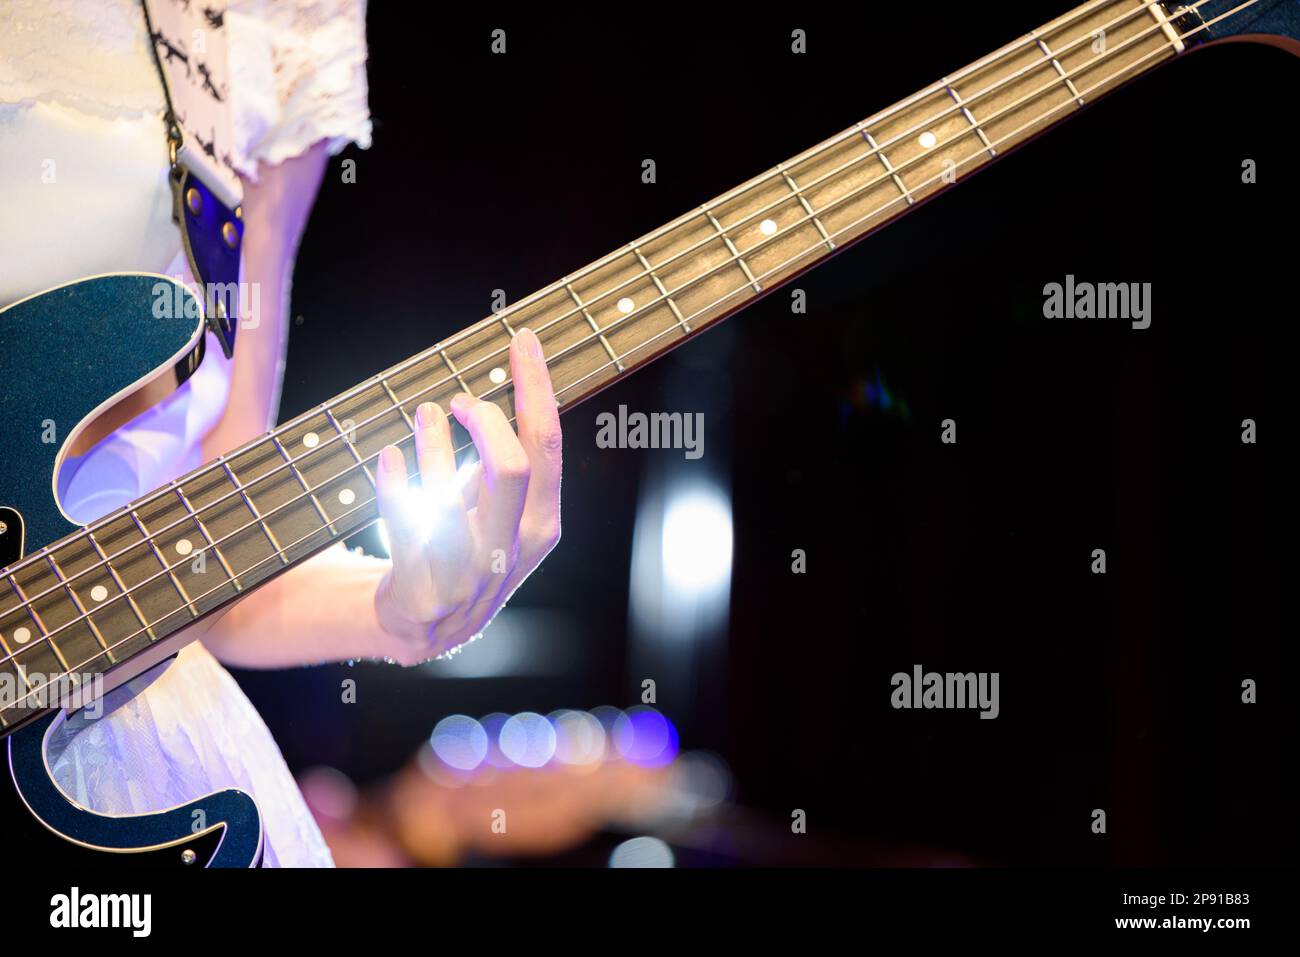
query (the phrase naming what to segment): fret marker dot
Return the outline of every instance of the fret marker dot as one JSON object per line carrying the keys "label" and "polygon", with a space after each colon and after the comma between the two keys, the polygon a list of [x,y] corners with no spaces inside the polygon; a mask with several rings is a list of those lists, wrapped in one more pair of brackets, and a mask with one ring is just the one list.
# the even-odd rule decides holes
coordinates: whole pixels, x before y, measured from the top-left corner
{"label": "fret marker dot", "polygon": [[319,437],[317,433],[313,432],[307,432],[303,438],[303,443],[306,448],[315,448],[319,443]]}
{"label": "fret marker dot", "polygon": [[622,313],[627,314],[632,312],[635,307],[634,300],[628,297],[623,297],[617,302],[617,307]]}
{"label": "fret marker dot", "polygon": [[492,383],[496,385],[499,385],[504,382],[507,376],[505,370],[500,367],[494,367],[489,373],[489,378]]}
{"label": "fret marker dot", "polygon": [[188,555],[194,549],[192,544],[188,539],[182,538],[175,543],[175,549],[177,553],[183,556]]}
{"label": "fret marker dot", "polygon": [[18,627],[12,632],[12,636],[15,642],[19,644],[25,644],[31,639],[31,632],[25,627]]}
{"label": "fret marker dot", "polygon": [[937,138],[933,132],[925,131],[919,135],[919,142],[922,147],[926,149],[929,149],[935,146],[937,142]]}
{"label": "fret marker dot", "polygon": [[760,230],[764,236],[769,236],[774,235],[777,230],[777,223],[771,219],[764,219],[760,224]]}
{"label": "fret marker dot", "polygon": [[98,602],[102,602],[108,595],[108,591],[106,587],[102,585],[96,585],[91,590],[90,595],[93,601]]}
{"label": "fret marker dot", "polygon": [[355,501],[355,494],[353,490],[348,488],[344,488],[339,492],[338,497],[339,502],[345,506],[350,505]]}

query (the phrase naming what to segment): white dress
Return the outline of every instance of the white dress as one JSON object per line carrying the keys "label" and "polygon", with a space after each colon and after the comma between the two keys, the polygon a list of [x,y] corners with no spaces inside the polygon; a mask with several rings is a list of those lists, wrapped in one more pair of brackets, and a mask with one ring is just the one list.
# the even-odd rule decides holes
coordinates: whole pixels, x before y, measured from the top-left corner
{"label": "white dress", "polygon": [[[118,271],[181,272],[180,235],[172,221],[162,128],[163,97],[138,0],[2,0],[0,18],[0,307],[51,286],[93,274]],[[284,866],[330,866],[333,860],[268,729],[226,670],[196,641],[145,691],[100,720],[70,725],[51,743],[51,766],[65,792],[84,805],[109,814],[164,809],[224,787],[239,787],[255,795],[263,816],[266,864]],[[259,163],[278,163],[326,139],[333,154],[349,142],[369,146],[366,76],[365,0],[230,0],[225,16],[235,168],[254,179]],[[200,370],[164,403],[65,465],[59,483],[64,511],[83,524],[201,465],[200,442],[222,415],[229,393],[231,366],[211,340]]]}

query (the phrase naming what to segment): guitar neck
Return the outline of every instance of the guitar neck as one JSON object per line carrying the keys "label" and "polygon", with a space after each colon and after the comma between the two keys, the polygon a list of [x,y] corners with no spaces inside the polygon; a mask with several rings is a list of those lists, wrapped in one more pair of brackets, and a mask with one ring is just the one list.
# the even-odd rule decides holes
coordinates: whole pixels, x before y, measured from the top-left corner
{"label": "guitar neck", "polygon": [[514,418],[507,349],[514,331],[527,326],[540,336],[561,407],[572,406],[931,198],[1121,84],[1183,51],[1185,24],[1171,22],[1158,2],[1094,0],[547,287],[280,427],[25,560],[5,575],[21,603],[0,616],[0,681],[12,684],[0,707],[0,732],[7,733],[51,707],[47,678],[131,677],[178,644],[181,630],[302,560],[377,520],[373,464],[384,445],[402,445],[410,464],[415,406],[466,391],[497,403]]}

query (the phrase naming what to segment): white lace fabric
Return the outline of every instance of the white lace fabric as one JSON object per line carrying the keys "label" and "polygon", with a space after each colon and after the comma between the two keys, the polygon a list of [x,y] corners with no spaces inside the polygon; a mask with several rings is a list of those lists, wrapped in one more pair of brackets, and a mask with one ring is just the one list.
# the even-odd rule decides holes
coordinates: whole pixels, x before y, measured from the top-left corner
{"label": "white lace fabric", "polygon": [[159,115],[163,104],[162,90],[146,45],[143,17],[138,4],[125,0],[91,4],[82,0],[6,0],[0,7],[0,103],[14,104],[49,103],[106,119]]}
{"label": "white lace fabric", "polygon": [[370,146],[371,126],[368,114],[364,32],[365,0],[242,0],[229,6],[225,19],[230,35],[229,57],[230,83],[235,94],[232,120],[237,149],[236,166],[249,178],[256,178],[256,163],[276,164],[303,151],[317,141],[328,140],[331,156],[351,141],[364,148]]}
{"label": "white lace fabric", "polygon": [[[300,154],[317,141],[328,140],[331,155],[353,141],[363,148],[370,146],[365,29],[366,0],[231,0],[225,14],[236,169],[255,180],[259,163],[275,164]],[[162,89],[152,60],[140,0],[5,0],[0,6],[0,104],[52,104],[106,120],[159,117],[163,108]]]}

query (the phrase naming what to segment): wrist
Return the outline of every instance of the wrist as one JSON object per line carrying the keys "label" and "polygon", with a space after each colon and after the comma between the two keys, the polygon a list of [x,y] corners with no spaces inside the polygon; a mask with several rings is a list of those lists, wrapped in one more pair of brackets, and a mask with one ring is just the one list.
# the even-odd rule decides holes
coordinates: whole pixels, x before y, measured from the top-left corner
{"label": "wrist", "polygon": [[418,664],[432,657],[430,635],[434,626],[427,623],[413,620],[403,614],[398,603],[392,598],[392,571],[390,567],[383,575],[374,591],[374,609],[381,639],[380,656],[403,665]]}

